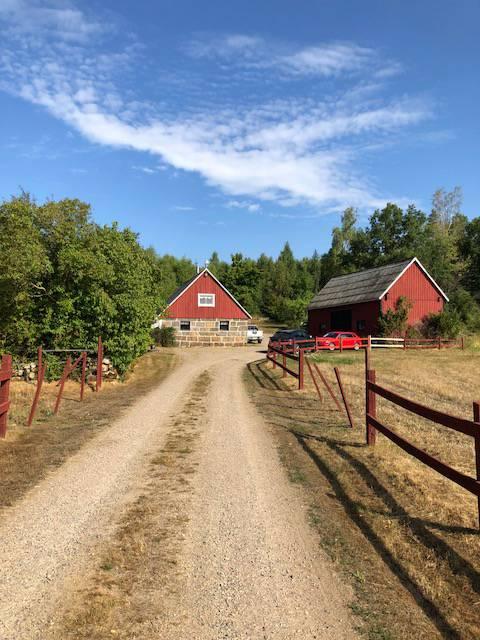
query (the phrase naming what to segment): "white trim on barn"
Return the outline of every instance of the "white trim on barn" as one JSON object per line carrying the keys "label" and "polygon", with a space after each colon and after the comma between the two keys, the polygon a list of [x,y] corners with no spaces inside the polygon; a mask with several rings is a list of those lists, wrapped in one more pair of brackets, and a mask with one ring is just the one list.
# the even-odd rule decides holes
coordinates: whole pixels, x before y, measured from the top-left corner
{"label": "white trim on barn", "polygon": [[439,292],[442,295],[446,302],[449,302],[449,298],[447,296],[440,287],[430,275],[420,262],[415,256],[407,265],[402,271],[392,282],[383,293],[379,296],[378,300],[381,300],[388,292],[393,286],[414,263],[416,263],[422,271],[426,277],[430,280],[432,284]]}

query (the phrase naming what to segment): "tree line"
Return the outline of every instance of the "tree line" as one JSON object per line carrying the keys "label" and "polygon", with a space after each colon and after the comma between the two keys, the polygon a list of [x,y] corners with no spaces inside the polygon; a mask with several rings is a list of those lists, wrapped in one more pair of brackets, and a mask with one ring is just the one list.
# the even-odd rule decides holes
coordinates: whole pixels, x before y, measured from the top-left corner
{"label": "tree line", "polygon": [[[196,265],[189,259],[157,254],[152,248],[143,248],[136,233],[129,229],[121,229],[115,224],[102,226],[93,221],[89,204],[73,199],[38,203],[28,194],[23,193],[0,203],[0,349],[21,356],[32,356],[39,343],[48,348],[95,348],[97,336],[101,335],[116,366],[123,372],[135,358],[147,349],[151,341],[151,322],[164,308],[169,295],[195,273]],[[252,315],[264,315],[288,326],[299,326],[306,318],[306,308],[314,293],[333,276],[373,267],[417,256],[452,301],[436,322],[437,332],[451,333],[463,327],[471,331],[479,329],[480,265],[480,217],[469,220],[461,211],[462,202],[460,188],[451,191],[439,190],[433,196],[431,212],[425,213],[412,204],[405,209],[391,203],[372,213],[365,226],[359,225],[357,212],[351,208],[345,209],[339,226],[333,229],[330,249],[322,255],[315,252],[311,257],[296,259],[287,242],[276,259],[263,254],[254,260],[236,252],[228,262],[221,260],[216,252],[209,258],[209,268]]]}

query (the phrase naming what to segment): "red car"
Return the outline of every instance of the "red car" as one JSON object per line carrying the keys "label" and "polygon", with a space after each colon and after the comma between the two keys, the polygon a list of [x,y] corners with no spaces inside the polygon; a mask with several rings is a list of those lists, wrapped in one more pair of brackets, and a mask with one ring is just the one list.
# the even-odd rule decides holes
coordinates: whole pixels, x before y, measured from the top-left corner
{"label": "red car", "polygon": [[317,344],[322,347],[328,347],[331,351],[340,348],[340,338],[342,338],[342,348],[347,349],[353,349],[357,350],[362,347],[362,339],[356,334],[352,332],[341,331],[327,332],[323,337],[317,339]]}

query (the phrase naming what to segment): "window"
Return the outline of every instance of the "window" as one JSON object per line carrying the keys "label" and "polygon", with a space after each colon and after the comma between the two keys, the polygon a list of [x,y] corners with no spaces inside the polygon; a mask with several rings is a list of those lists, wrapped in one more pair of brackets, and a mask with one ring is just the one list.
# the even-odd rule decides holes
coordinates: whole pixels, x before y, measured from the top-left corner
{"label": "window", "polygon": [[180,330],[183,331],[190,331],[190,321],[188,320],[181,320],[180,323]]}
{"label": "window", "polygon": [[366,324],[365,320],[357,320],[356,325],[357,331],[361,331],[365,330]]}
{"label": "window", "polygon": [[201,307],[215,307],[215,294],[203,293],[199,293],[198,296],[198,306]]}
{"label": "window", "polygon": [[219,322],[219,329],[222,331],[229,331],[229,322],[228,320],[224,320]]}

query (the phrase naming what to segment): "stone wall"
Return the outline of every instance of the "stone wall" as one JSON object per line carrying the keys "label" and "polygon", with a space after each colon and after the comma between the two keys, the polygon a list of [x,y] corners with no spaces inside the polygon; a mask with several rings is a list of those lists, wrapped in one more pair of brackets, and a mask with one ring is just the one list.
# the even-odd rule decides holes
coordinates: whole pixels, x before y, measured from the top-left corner
{"label": "stone wall", "polygon": [[182,319],[165,319],[161,322],[163,327],[174,326],[176,333],[176,341],[177,345],[182,347],[205,346],[244,346],[247,342],[247,334],[248,320],[229,320],[229,331],[224,331],[219,329],[220,319],[213,320],[185,319],[190,322],[190,331],[180,330],[180,323]]}

